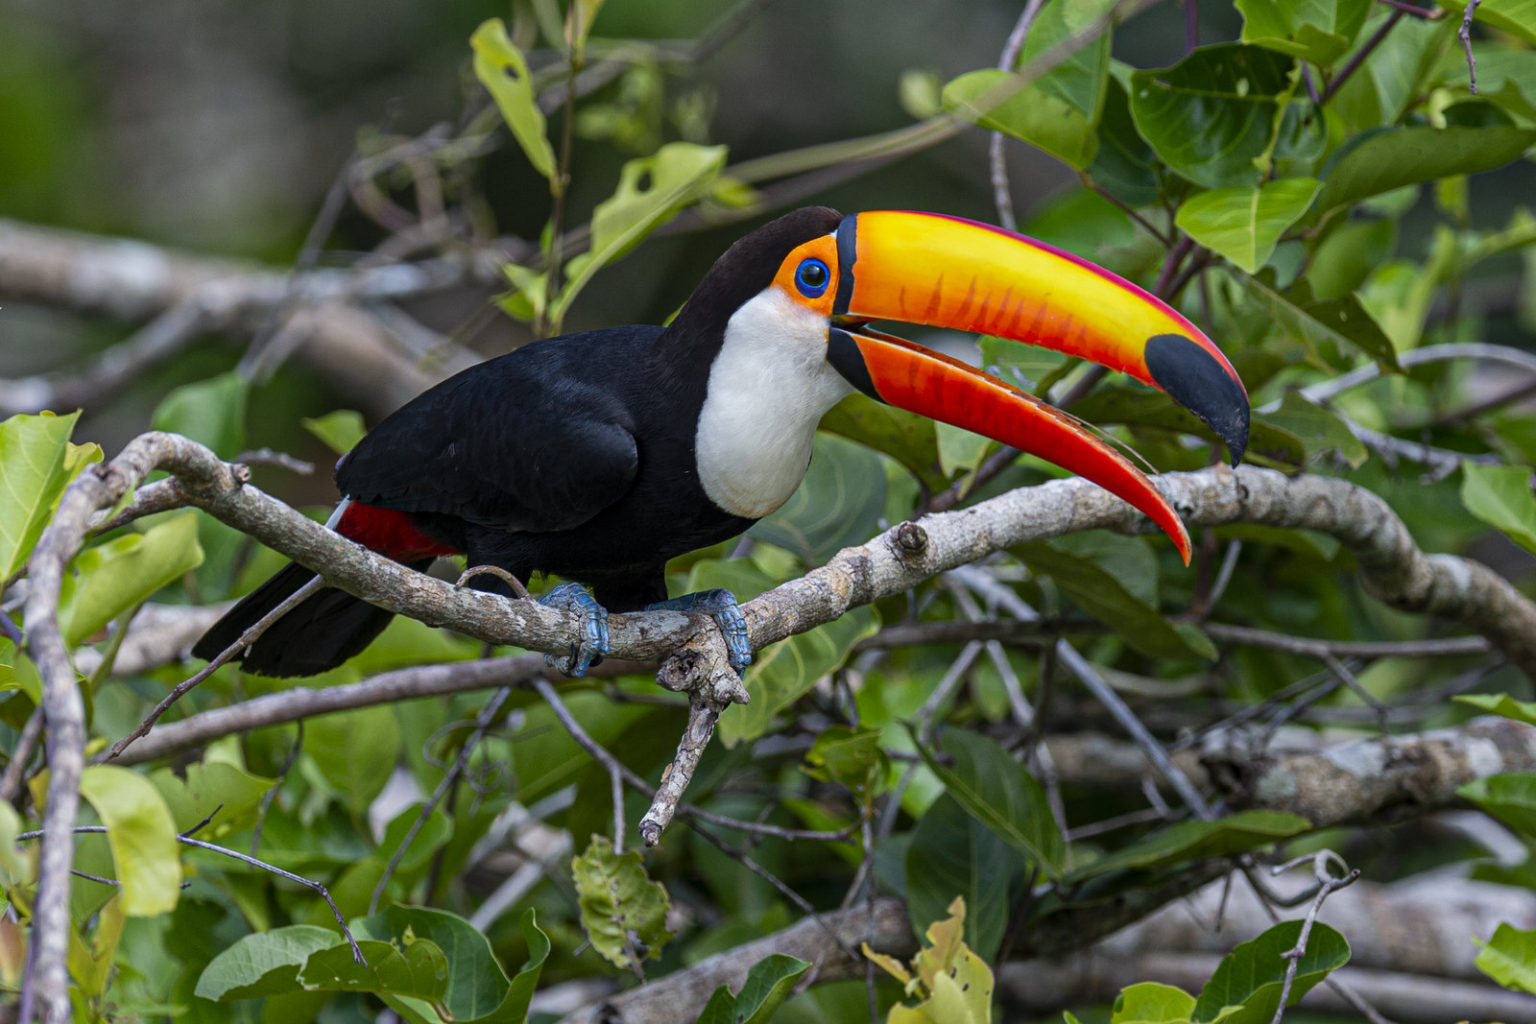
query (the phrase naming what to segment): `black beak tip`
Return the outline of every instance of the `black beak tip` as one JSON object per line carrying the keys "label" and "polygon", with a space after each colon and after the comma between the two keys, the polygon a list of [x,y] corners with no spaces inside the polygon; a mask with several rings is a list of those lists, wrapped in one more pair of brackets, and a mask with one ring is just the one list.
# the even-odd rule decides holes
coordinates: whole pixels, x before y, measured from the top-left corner
{"label": "black beak tip", "polygon": [[1227,444],[1232,465],[1236,467],[1241,461],[1247,445],[1250,426],[1250,405],[1242,386],[1216,358],[1190,338],[1176,334],[1162,334],[1149,339],[1145,351],[1145,361],[1152,379],[1173,398],[1203,421]]}

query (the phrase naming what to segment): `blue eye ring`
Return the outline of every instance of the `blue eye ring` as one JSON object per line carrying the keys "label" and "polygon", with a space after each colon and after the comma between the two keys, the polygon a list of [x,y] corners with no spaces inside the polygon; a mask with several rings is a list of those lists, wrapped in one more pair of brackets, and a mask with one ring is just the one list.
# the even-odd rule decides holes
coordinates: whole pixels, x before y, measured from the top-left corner
{"label": "blue eye ring", "polygon": [[800,292],[808,298],[818,298],[826,292],[832,277],[826,263],[818,258],[807,258],[800,263],[795,274],[795,283]]}

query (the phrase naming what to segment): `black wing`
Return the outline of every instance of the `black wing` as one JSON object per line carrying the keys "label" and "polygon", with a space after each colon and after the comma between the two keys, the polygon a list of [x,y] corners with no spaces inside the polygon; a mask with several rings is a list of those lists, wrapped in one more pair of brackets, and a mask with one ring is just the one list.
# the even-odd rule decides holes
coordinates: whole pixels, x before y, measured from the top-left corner
{"label": "black wing", "polygon": [[470,368],[417,397],[379,424],[337,465],[336,480],[342,494],[368,504],[411,512],[447,515],[490,528],[541,532],[568,529],[583,523],[627,493],[638,471],[638,450],[631,417],[604,376],[628,371],[661,328],[629,327],[571,335],[539,342]]}

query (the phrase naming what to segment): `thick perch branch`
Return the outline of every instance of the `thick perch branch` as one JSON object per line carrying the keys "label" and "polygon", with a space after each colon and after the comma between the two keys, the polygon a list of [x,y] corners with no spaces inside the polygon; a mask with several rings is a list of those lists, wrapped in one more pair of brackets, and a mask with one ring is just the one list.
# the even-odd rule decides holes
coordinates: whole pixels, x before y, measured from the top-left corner
{"label": "thick perch branch", "polygon": [[[326,581],[392,611],[492,642],[559,654],[575,627],[574,616],[537,605],[455,588],[362,549],[261,492],[205,448],[179,436],[151,432],[134,440],[109,464],[89,468],[71,485],[31,561],[26,620],[31,648],[43,677],[51,774],[37,909],[36,990],[52,1019],[67,1020],[65,953],[68,877],[84,731],[74,673],[58,630],[57,611],[64,567],[83,542],[93,512],[109,507],[157,468],[174,473],[189,502],[307,566],[322,567]],[[1157,484],[1193,526],[1246,522],[1328,531],[1353,550],[1369,590],[1398,608],[1441,615],[1469,624],[1529,675],[1536,676],[1536,607],[1485,566],[1452,556],[1425,556],[1385,501],[1346,482],[1243,467],[1161,476]],[[1147,524],[1131,507],[1084,480],[1070,479],[1018,490],[969,508],[899,525],[860,547],[846,549],[822,567],[744,605],[753,650],[833,620],[852,608],[908,589],[927,578],[1021,542],[1101,527],[1133,533]],[[719,640],[704,617],[661,612],[612,616],[609,621],[614,658],[660,661],[695,639],[689,673],[664,664],[661,675],[672,687],[729,699],[719,680]],[[697,752],[680,749],[680,763]]]}

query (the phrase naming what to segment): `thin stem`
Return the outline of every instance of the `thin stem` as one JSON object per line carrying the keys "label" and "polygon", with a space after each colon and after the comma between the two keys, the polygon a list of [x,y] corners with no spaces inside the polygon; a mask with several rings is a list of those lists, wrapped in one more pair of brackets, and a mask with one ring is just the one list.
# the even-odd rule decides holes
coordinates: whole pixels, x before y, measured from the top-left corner
{"label": "thin stem", "polygon": [[[1394,8],[1393,12],[1371,37],[1328,84],[1318,102],[1325,105],[1339,90],[1343,85],[1363,64],[1366,59],[1385,38],[1390,31],[1404,16],[1405,12],[1399,8]],[[1476,6],[1477,0],[1472,0],[1468,7],[1469,11]]]}

